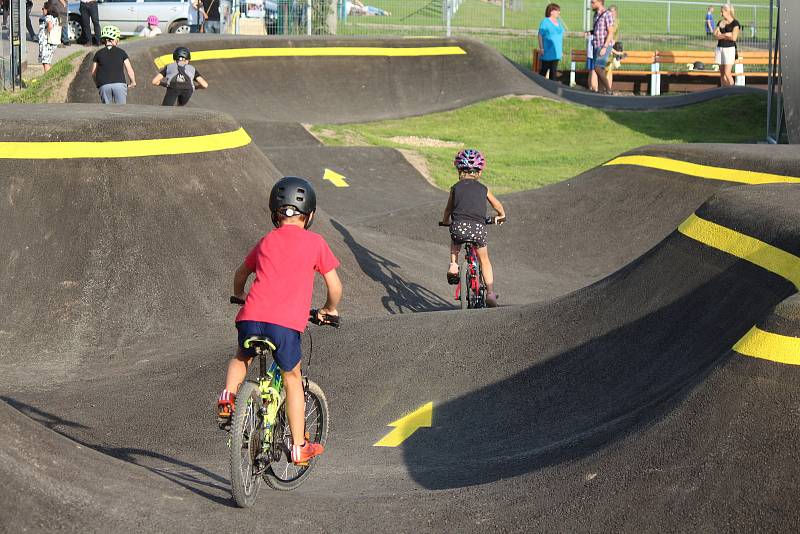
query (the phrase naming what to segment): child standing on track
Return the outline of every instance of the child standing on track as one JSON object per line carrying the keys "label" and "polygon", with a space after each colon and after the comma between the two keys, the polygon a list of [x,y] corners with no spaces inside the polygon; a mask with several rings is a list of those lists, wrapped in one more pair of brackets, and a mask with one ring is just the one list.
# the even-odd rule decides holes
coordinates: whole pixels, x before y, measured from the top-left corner
{"label": "child standing on track", "polygon": [[[282,374],[286,395],[287,414],[293,441],[291,456],[294,463],[301,465],[324,451],[322,444],[308,442],[305,432],[305,404],[301,370],[301,332],[305,330],[309,315],[315,271],[322,275],[327,286],[327,301],[319,313],[338,316],[337,307],[343,290],[336,269],[340,265],[322,236],[307,230],[311,225],[316,207],[315,191],[306,179],[295,177],[284,177],[275,184],[270,194],[269,205],[273,224],[276,228],[263,237],[250,252],[234,275],[234,294],[246,302],[236,318],[238,334],[238,354],[229,362],[225,388],[218,399],[218,412],[220,419],[231,418],[235,395],[246,374],[255,351],[243,347],[245,340],[252,336],[267,336],[277,348],[273,354]],[[249,292],[245,294],[246,281],[253,272],[256,276]]]}
{"label": "child standing on track", "polygon": [[197,85],[201,88],[208,88],[208,83],[199,73],[194,66],[189,64],[191,53],[187,47],[179,47],[174,50],[173,55],[174,62],[167,65],[153,78],[152,85],[164,85],[167,90],[162,102],[162,106],[184,106],[188,103]]}
{"label": "child standing on track", "polygon": [[467,149],[459,152],[455,157],[454,165],[458,171],[459,181],[452,186],[442,220],[442,224],[449,224],[451,237],[450,265],[447,275],[448,283],[458,284],[458,256],[463,242],[474,242],[478,246],[477,251],[487,289],[486,303],[488,307],[496,307],[498,295],[493,291],[494,282],[492,266],[489,257],[485,224],[487,199],[497,214],[495,220],[497,224],[502,224],[506,216],[502,205],[486,186],[479,182],[485,165],[485,160],[479,150]]}
{"label": "child standing on track", "polygon": [[[126,104],[128,88],[136,87],[135,75],[129,58],[126,52],[117,46],[121,31],[115,26],[103,26],[100,36],[104,46],[94,54],[91,73],[98,88],[101,101],[105,104]],[[131,82],[126,81],[126,72]]]}

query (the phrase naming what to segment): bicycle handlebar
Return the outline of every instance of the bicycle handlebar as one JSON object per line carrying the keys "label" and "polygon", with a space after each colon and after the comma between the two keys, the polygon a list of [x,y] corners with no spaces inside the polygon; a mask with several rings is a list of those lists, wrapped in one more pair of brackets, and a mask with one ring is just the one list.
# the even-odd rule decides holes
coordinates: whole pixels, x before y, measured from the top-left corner
{"label": "bicycle handlebar", "polygon": [[[504,216],[502,217],[496,216],[494,217],[486,217],[484,221],[484,225],[492,225],[494,224],[501,225],[505,223],[507,218]],[[439,221],[437,226],[444,227],[449,227],[451,223],[444,223]]]}
{"label": "bicycle handlebar", "polygon": [[[320,314],[318,309],[311,309],[309,315],[309,321],[317,325],[324,326],[330,326],[338,329],[340,325],[340,317],[335,315],[325,314]],[[230,304],[244,305],[245,301],[235,296],[230,296]],[[319,315],[323,316],[320,320]]]}

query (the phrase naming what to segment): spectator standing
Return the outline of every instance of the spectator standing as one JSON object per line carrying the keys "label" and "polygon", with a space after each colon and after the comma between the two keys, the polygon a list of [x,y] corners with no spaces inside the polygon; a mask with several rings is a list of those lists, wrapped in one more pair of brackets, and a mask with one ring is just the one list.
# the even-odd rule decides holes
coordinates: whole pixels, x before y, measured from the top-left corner
{"label": "spectator standing", "polygon": [[[100,36],[101,30],[99,20],[98,5],[96,0],[81,0],[79,9],[81,17],[81,21],[83,32],[82,41],[87,47],[90,43],[97,47],[100,43]],[[90,20],[93,27],[94,33],[90,27]]]}
{"label": "spectator standing", "polygon": [[188,24],[190,29],[190,33],[200,33],[202,27],[204,22],[203,13],[203,6],[201,0],[191,0],[190,3],[188,17]]}
{"label": "spectator standing", "polygon": [[59,24],[61,27],[61,41],[62,45],[67,46],[69,45],[68,27],[68,14],[67,0],[50,0],[49,2],[48,13],[57,19]]}
{"label": "spectator standing", "polygon": [[591,8],[596,14],[594,21],[592,33],[592,42],[594,50],[594,71],[596,74],[598,82],[598,91],[606,94],[610,93],[610,87],[606,75],[606,68],[612,49],[614,20],[611,12],[605,9],[605,0],[591,0]]}
{"label": "spectator standing", "polygon": [[206,33],[220,33],[220,21],[219,0],[202,0],[203,8],[203,13],[205,20],[204,26]]}
{"label": "spectator standing", "polygon": [[26,0],[26,27],[28,34],[29,40],[34,42],[38,42],[38,34],[34,31],[33,26],[31,20],[31,13],[33,5],[33,0]]}
{"label": "spectator standing", "polygon": [[620,61],[626,57],[622,50],[622,43],[618,41],[620,30],[620,23],[617,6],[611,5],[608,10],[613,16],[614,24],[610,31],[611,37],[611,55],[607,63],[606,70],[606,76],[610,92],[613,88],[613,76],[614,70],[620,66]]}
{"label": "spectator standing", "polygon": [[58,22],[57,18],[49,14],[49,10],[51,2],[43,4],[42,11],[42,16],[39,20],[39,32],[38,36],[39,60],[43,67],[44,72],[49,71],[52,65],[54,53],[58,46],[58,39],[55,44],[50,44],[50,32],[57,27]]}
{"label": "spectator standing", "polygon": [[[94,54],[91,73],[98,88],[101,102],[105,104],[125,104],[127,99],[127,90],[136,86],[135,75],[128,56],[125,51],[117,47],[120,31],[116,26],[104,26],[100,35],[104,46]],[[126,71],[130,82],[126,83]]]}
{"label": "spectator standing", "polygon": [[539,25],[538,33],[538,37],[540,53],[540,61],[541,65],[539,74],[543,76],[547,76],[552,80],[557,80],[557,68],[563,54],[563,46],[564,28],[560,18],[560,5],[553,3],[547,5],[545,12],[545,17]]}
{"label": "spectator standing", "polygon": [[707,36],[709,37],[713,36],[715,26],[713,12],[714,14],[714,7],[709,5],[705,18],[705,31]]}
{"label": "spectator standing", "polygon": [[734,85],[734,78],[732,72],[733,66],[736,60],[736,44],[741,28],[739,21],[735,19],[735,12],[734,8],[730,3],[726,3],[721,8],[721,18],[714,31],[714,37],[718,39],[717,46],[715,50],[715,61],[720,67],[720,82],[722,86],[730,86]]}

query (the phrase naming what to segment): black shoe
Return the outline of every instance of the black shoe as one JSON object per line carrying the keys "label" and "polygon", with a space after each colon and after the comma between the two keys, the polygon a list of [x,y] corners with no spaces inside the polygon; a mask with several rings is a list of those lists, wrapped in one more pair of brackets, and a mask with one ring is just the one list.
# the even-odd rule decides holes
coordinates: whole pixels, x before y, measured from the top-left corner
{"label": "black shoe", "polygon": [[447,275],[447,280],[450,285],[457,285],[459,282],[459,274],[457,273],[452,273],[448,272]]}

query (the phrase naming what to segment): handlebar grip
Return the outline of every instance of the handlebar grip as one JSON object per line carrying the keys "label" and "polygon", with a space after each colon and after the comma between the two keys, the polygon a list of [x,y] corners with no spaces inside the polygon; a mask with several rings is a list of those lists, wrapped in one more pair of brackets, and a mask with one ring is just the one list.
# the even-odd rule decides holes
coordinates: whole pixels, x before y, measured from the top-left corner
{"label": "handlebar grip", "polygon": [[322,320],[320,320],[318,316],[319,310],[317,309],[311,309],[309,317],[309,321],[315,324],[322,326],[330,326],[335,328],[339,328],[340,324],[340,317],[335,315],[326,314],[322,314]]}
{"label": "handlebar grip", "polygon": [[230,303],[233,304],[242,305],[246,302],[245,301],[235,296],[231,296],[230,299]]}
{"label": "handlebar grip", "polygon": [[448,223],[444,223],[440,221],[438,222],[438,226],[443,227],[448,227],[451,225]]}

